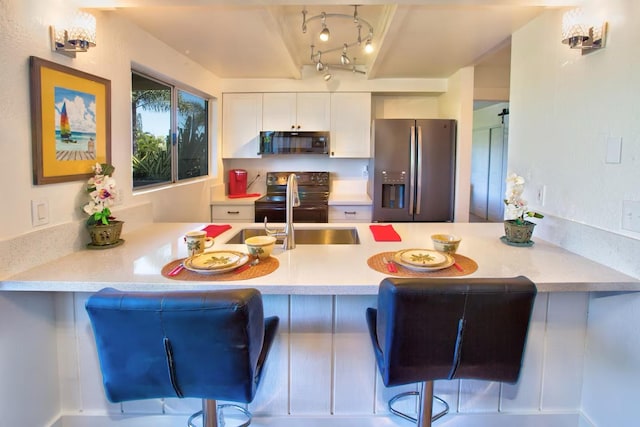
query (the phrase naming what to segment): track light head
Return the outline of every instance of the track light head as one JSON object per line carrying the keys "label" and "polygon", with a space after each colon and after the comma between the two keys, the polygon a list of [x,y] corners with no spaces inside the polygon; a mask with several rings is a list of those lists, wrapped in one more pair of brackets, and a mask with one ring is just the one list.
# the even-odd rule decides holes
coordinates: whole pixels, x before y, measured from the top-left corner
{"label": "track light head", "polygon": [[340,58],[340,61],[342,65],[349,65],[351,62],[347,55],[347,49],[348,45],[345,43],[344,45],[342,54]]}
{"label": "track light head", "polygon": [[326,13],[322,11],[321,16],[322,30],[319,36],[320,40],[324,42],[328,41],[330,36],[330,33],[326,25]]}
{"label": "track light head", "polygon": [[366,44],[365,42],[365,47],[364,49],[365,53],[372,53],[374,49],[373,48],[371,41],[371,39],[367,39]]}
{"label": "track light head", "polygon": [[325,42],[328,41],[330,37],[330,33],[327,27],[325,26],[324,26],[319,36],[320,40]]}

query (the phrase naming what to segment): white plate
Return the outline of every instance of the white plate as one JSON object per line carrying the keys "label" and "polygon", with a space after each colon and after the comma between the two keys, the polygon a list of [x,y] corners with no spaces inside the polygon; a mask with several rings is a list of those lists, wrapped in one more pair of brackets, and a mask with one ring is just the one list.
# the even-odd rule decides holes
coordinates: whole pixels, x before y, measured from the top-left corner
{"label": "white plate", "polygon": [[428,249],[408,249],[400,251],[400,258],[404,263],[421,267],[435,267],[449,261],[444,253]]}
{"label": "white plate", "polygon": [[197,272],[213,274],[220,273],[232,270],[246,263],[249,259],[248,255],[241,252],[231,251],[213,251],[209,252],[205,252],[186,259],[184,265],[186,269]]}
{"label": "white plate", "polygon": [[410,264],[403,261],[401,257],[403,251],[398,251],[393,256],[393,261],[404,267],[414,271],[423,272],[435,271],[447,268],[454,264],[455,260],[452,256],[443,253],[443,256],[447,259],[444,263],[434,266],[429,267]]}

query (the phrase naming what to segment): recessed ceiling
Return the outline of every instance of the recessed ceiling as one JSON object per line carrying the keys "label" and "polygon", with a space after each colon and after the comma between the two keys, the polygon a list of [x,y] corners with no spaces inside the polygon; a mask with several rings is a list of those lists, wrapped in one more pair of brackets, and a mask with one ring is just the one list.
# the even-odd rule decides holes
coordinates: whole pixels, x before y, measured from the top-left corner
{"label": "recessed ceiling", "polygon": [[[327,50],[317,38],[320,20],[309,21],[307,34],[302,33],[302,10],[306,7],[308,18],[322,13],[353,15],[353,6],[341,4],[278,5],[268,1],[242,1],[225,4],[219,1],[192,0],[188,1],[173,0],[157,1],[155,6],[144,0],[128,0],[125,7],[109,8],[110,12],[120,15],[222,78],[301,78],[303,65],[313,65],[310,47],[314,43],[316,50]],[[349,58],[356,57],[356,67],[367,72],[367,78],[446,78],[465,66],[475,65],[509,42],[511,34],[544,11],[548,2],[519,0],[505,1],[458,0],[446,2],[442,1],[415,2],[420,4],[365,4],[358,7],[358,15],[374,27],[373,43],[375,52],[367,56],[358,45],[348,49]],[[355,41],[357,31],[352,20],[326,17],[326,24],[331,32],[331,48]],[[342,52],[339,48],[333,59],[323,56],[323,61],[337,63]]]}

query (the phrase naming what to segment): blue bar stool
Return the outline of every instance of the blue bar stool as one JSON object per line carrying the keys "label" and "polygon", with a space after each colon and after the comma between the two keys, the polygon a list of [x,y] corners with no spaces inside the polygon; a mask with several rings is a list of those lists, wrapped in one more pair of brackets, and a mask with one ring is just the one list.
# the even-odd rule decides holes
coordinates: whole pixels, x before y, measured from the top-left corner
{"label": "blue bar stool", "polygon": [[[500,279],[386,278],[379,285],[377,308],[368,308],[366,312],[367,322],[379,371],[386,387],[421,382],[421,392],[402,393],[389,400],[389,408],[392,413],[415,423],[421,427],[429,426],[448,412],[448,405],[443,400],[433,396],[433,380],[473,379],[516,383],[519,377],[533,305],[537,291],[534,283],[523,276],[513,278]],[[394,408],[394,402],[408,395],[418,395],[420,400],[417,419]],[[434,398],[444,404],[445,409],[437,414],[432,415]]]}
{"label": "blue bar stool", "polygon": [[275,317],[264,318],[262,296],[256,289],[213,291],[149,292],[123,292],[107,287],[88,298],[86,306],[93,328],[106,396],[111,402],[170,397],[203,398],[203,409],[189,418],[188,425],[193,426],[194,419],[202,414],[204,427],[217,427],[222,414],[220,406],[229,406],[241,411],[248,419],[242,426],[251,424],[251,414],[244,407],[232,404],[218,406],[216,400],[249,403],[254,399],[268,353],[275,337],[279,319]]}

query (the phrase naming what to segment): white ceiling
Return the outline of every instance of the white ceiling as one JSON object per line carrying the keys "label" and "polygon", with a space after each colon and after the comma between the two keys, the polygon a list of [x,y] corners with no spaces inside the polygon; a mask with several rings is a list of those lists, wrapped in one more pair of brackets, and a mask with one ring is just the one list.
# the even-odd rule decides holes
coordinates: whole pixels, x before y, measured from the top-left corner
{"label": "white ceiling", "polygon": [[[316,44],[316,50],[327,50],[317,38],[320,28],[320,19],[309,22],[307,34],[302,33],[302,9],[306,8],[309,18],[323,12],[353,15],[354,7],[341,0],[330,4],[310,0],[306,6],[289,1],[247,0],[236,1],[202,0],[112,0],[108,10],[129,20],[222,78],[301,78],[302,66],[311,65],[310,44]],[[507,61],[511,34],[544,11],[546,7],[557,7],[560,0],[433,0],[394,4],[368,2],[358,7],[358,15],[373,26],[375,52],[367,56],[358,46],[348,49],[348,56],[357,58],[358,69],[366,71],[368,78],[442,78],[450,76],[462,67],[475,65],[485,60]],[[327,17],[326,24],[331,32],[330,47],[342,47],[344,42],[355,42],[357,32],[353,20]],[[322,56],[323,62],[339,63],[340,48],[331,61],[328,54]],[[105,0],[83,1],[83,3],[104,6]],[[367,31],[363,27],[362,37],[366,39]]]}

